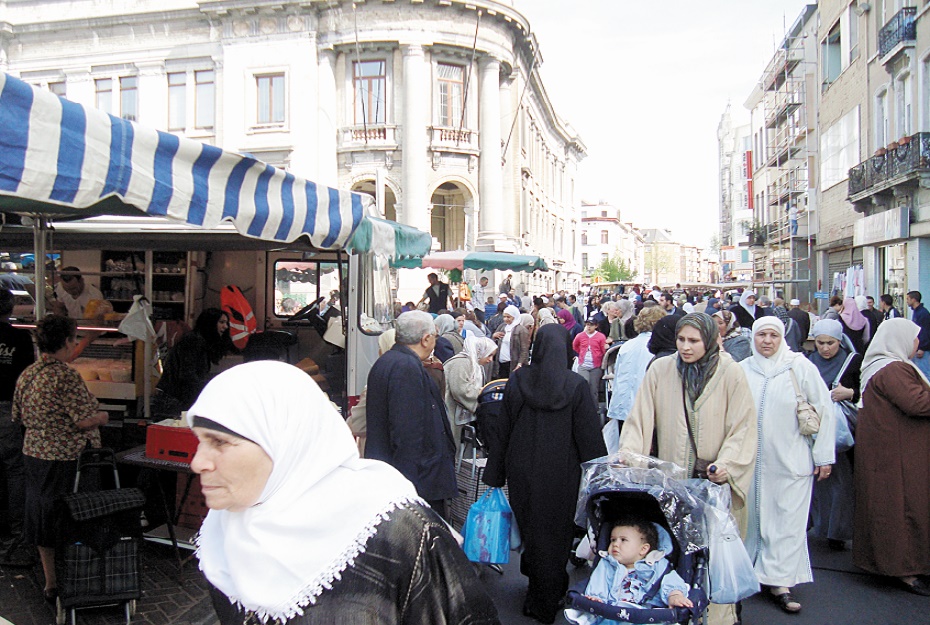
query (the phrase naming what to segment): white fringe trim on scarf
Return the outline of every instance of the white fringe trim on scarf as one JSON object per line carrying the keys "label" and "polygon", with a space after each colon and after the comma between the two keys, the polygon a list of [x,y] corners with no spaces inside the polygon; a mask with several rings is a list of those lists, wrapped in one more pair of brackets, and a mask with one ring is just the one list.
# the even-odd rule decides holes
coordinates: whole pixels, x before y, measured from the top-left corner
{"label": "white fringe trim on scarf", "polygon": [[[367,542],[376,532],[379,525],[388,518],[398,508],[411,504],[418,503],[428,507],[427,503],[419,497],[407,497],[390,503],[380,512],[375,515],[355,538],[326,569],[306,585],[293,597],[281,605],[268,607],[259,607],[253,610],[246,607],[235,597],[228,597],[230,602],[242,610],[256,617],[263,623],[283,623],[296,616],[303,614],[304,608],[315,603],[324,590],[330,590],[334,582],[341,580],[342,572],[354,564],[355,559],[365,551]],[[192,539],[196,548],[195,553],[199,560],[201,555],[200,532]]]}

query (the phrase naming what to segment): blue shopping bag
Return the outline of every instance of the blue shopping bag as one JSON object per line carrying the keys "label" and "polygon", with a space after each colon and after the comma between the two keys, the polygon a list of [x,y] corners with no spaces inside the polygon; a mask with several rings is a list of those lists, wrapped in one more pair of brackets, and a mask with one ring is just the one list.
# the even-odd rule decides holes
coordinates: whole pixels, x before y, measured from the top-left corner
{"label": "blue shopping bag", "polygon": [[512,520],[512,510],[501,488],[490,488],[470,507],[463,530],[464,536],[464,552],[470,561],[491,564],[505,564],[509,562]]}

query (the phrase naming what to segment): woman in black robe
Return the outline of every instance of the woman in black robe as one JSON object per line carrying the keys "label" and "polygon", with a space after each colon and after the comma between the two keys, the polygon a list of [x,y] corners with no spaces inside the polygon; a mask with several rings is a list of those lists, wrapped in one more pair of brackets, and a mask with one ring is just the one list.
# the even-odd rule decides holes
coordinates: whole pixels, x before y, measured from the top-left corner
{"label": "woman in black robe", "polygon": [[607,454],[596,409],[585,379],[569,370],[570,349],[565,328],[551,323],[538,329],[534,343],[531,363],[512,374],[505,388],[500,431],[495,440],[487,441],[489,456],[483,481],[490,486],[500,487],[509,484],[510,501],[523,539],[524,549],[521,560],[521,572],[529,578],[529,587],[523,609],[524,614],[544,623],[553,623],[559,609],[559,603],[567,591],[569,579],[566,570],[575,528],[574,517],[581,474],[581,463]]}

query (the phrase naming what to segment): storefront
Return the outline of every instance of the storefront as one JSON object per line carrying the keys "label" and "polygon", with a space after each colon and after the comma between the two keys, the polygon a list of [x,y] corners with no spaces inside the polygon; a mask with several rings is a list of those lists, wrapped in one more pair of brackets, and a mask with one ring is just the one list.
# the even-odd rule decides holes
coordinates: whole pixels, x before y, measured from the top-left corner
{"label": "storefront", "polygon": [[906,206],[886,210],[863,218],[855,222],[854,244],[857,250],[861,250],[866,284],[866,293],[876,298],[885,293],[890,294],[894,300],[894,306],[900,311],[906,310],[905,297],[907,290],[907,240],[910,234],[910,209]]}

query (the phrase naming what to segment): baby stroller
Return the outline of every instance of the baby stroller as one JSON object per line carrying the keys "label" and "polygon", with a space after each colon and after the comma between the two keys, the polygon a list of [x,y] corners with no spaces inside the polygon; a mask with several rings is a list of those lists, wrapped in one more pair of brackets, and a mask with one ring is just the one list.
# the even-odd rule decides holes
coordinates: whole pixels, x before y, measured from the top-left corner
{"label": "baby stroller", "polygon": [[[671,552],[664,554],[674,570],[691,587],[688,596],[695,606],[691,608],[617,606],[587,598],[585,592],[588,582],[584,581],[568,591],[566,617],[573,623],[594,623],[596,617],[627,623],[698,623],[709,602],[705,587],[708,557],[707,538],[704,531],[703,502],[691,494],[685,483],[683,471],[674,465],[639,455],[631,462],[628,454],[616,454],[586,464],[576,514],[576,522],[587,529],[596,563],[609,546],[612,523],[625,514],[633,513],[659,526],[671,543]],[[649,600],[658,592],[664,574],[643,591]],[[666,547],[660,530],[660,548]]]}
{"label": "baby stroller", "polygon": [[604,404],[605,408],[603,413],[605,416],[610,404],[610,398],[613,392],[613,382],[616,375],[615,366],[618,353],[625,341],[620,341],[611,345],[606,351],[603,357],[602,362],[603,371],[602,382],[604,386]]}

